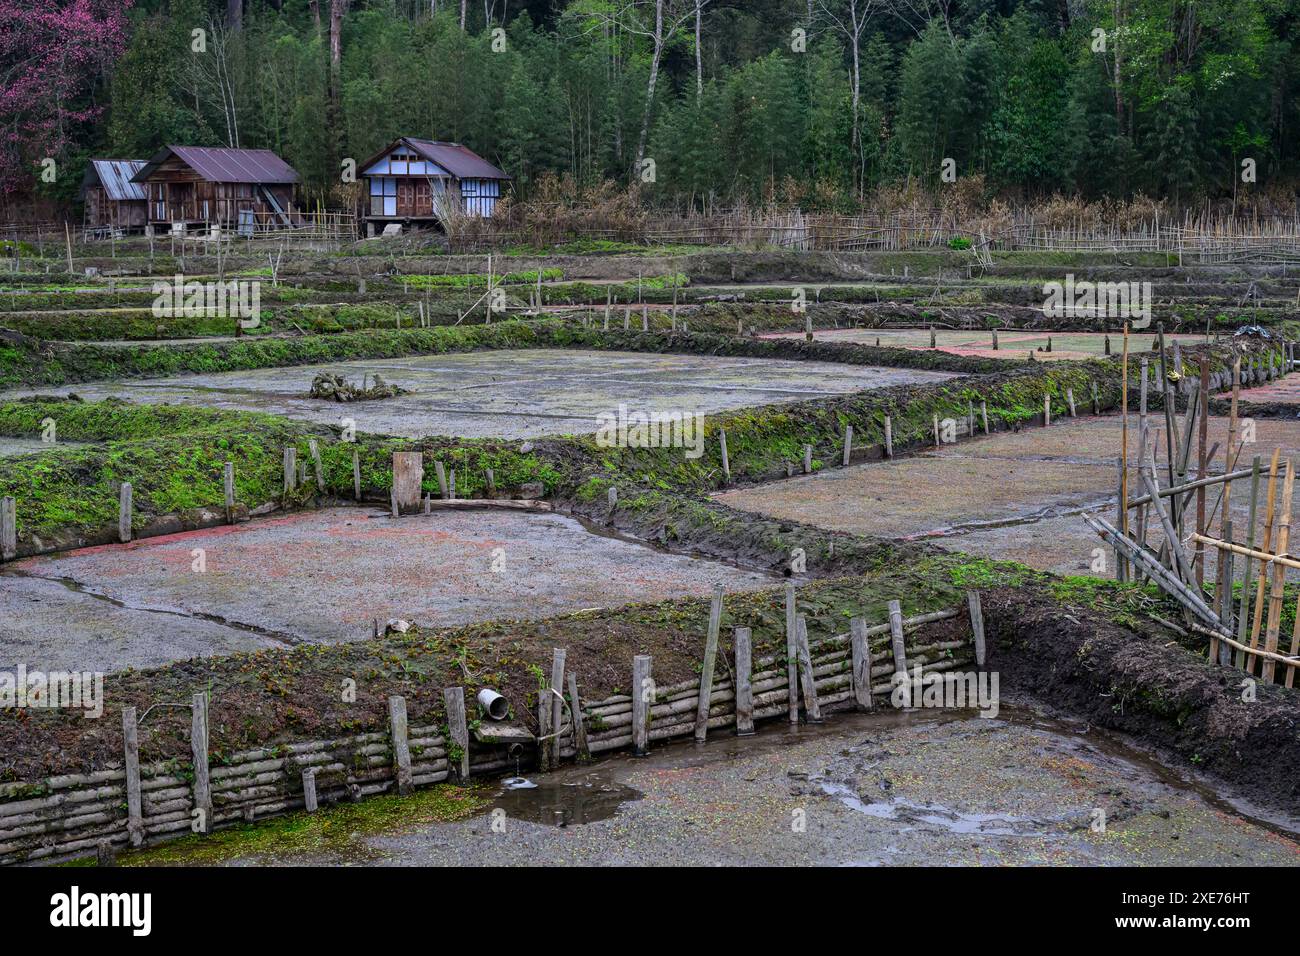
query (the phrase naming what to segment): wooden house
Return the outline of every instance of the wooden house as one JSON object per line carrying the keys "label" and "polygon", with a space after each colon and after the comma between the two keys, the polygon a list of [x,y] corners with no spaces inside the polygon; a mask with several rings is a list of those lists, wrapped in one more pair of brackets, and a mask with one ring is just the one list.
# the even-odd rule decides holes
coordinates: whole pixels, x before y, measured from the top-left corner
{"label": "wooden house", "polygon": [[367,235],[373,235],[391,224],[436,225],[458,216],[488,217],[492,215],[511,177],[463,145],[402,137],[360,164],[360,174],[363,179]]}
{"label": "wooden house", "polygon": [[167,225],[176,228],[216,225],[245,234],[270,227],[295,225],[300,218],[293,206],[294,187],[300,180],[298,173],[271,150],[210,147],[167,146],[147,162],[131,181],[146,189],[147,221],[154,226]]}
{"label": "wooden house", "polygon": [[131,180],[146,165],[144,160],[122,160],[92,159],[88,164],[78,197],[83,203],[83,226],[90,234],[124,233],[142,229],[146,222],[146,197],[143,187]]}

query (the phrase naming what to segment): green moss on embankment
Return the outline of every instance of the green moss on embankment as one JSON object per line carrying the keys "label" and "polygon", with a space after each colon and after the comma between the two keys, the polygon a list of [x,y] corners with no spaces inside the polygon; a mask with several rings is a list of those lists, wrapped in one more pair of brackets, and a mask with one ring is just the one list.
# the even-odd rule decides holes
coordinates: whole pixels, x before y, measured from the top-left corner
{"label": "green moss on embankment", "polygon": [[222,372],[372,358],[388,358],[419,354],[439,354],[480,349],[523,348],[543,346],[557,338],[557,323],[508,321],[489,325],[403,329],[377,329],[328,335],[275,338],[246,338],[237,340],[169,345],[133,345],[106,347],[88,343],[43,346],[38,343],[13,343],[0,347],[0,387],[35,387],[119,378]]}

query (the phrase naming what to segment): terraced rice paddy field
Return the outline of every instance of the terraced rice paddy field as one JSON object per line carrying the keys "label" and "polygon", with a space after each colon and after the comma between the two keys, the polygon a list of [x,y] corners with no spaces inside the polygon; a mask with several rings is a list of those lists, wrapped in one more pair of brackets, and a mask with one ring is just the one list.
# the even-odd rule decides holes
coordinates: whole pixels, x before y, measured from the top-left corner
{"label": "terraced rice paddy field", "polygon": [[[1170,471],[1168,434],[1197,436],[1195,379],[1203,356],[1215,382],[1206,422],[1207,462],[1172,466],[1206,479],[1261,462],[1256,500],[1262,512],[1272,455],[1300,462],[1299,373],[1289,372],[1299,278],[1282,265],[1184,262],[1148,255],[1002,253],[990,266],[959,250],[848,254],[632,246],[611,254],[466,256],[373,242],[336,252],[291,252],[270,276],[265,256],[168,249],[78,247],[73,264],[33,257],[0,278],[0,493],[14,504],[0,575],[0,670],[103,672],[103,715],[95,722],[67,709],[0,707],[0,862],[46,862],[92,856],[100,843],[134,863],[457,863],[487,854],[504,863],[1084,863],[1295,864],[1300,807],[1289,781],[1300,766],[1295,690],[1260,678],[1254,700],[1241,699],[1242,660],[1213,661],[1205,630],[1166,589],[1129,572],[1082,516],[1117,521],[1121,473],[1140,496],[1140,361],[1148,360],[1148,446],[1162,488]],[[177,841],[163,823],[136,840],[116,793],[95,821],[65,823],[51,798],[32,821],[6,825],[5,805],[57,797],[73,778],[121,780],[122,710],[186,700],[208,697],[212,759],[235,779],[242,757],[354,736],[371,750],[323,793],[376,796],[372,824],[331,806],[347,839],[302,838],[303,783],[292,773],[261,824],[256,793],[218,804],[218,832]],[[909,623],[898,653],[935,671],[998,673],[1005,708],[898,709],[891,704],[890,602]],[[1095,281],[1151,281],[1153,324],[1130,334],[1125,420],[1122,319],[1045,317],[1041,287],[1072,274]],[[256,315],[160,315],[153,285],[184,272],[186,280],[258,282]],[[193,757],[189,709],[161,708],[139,733],[142,765],[186,767]],[[388,707],[403,696],[411,728],[429,728],[413,795],[397,782]],[[789,615],[802,616],[828,721],[816,723],[807,690],[790,689]],[[760,714],[756,737],[737,740],[737,628],[749,629]],[[652,658],[650,760],[631,764],[633,656]],[[1225,511],[1241,547],[1262,548],[1263,514],[1251,521],[1251,478],[1236,479]],[[1296,571],[1279,565],[1272,632],[1285,659],[1295,623]],[[559,691],[568,715],[552,755],[541,722],[557,647],[567,651]],[[504,694],[518,750],[487,733],[473,697],[484,686]],[[864,619],[875,710],[863,714],[847,635]],[[675,743],[696,713],[694,689],[712,666],[707,747]],[[462,687],[474,736],[459,752],[445,689]],[[509,841],[489,849],[480,836],[491,809],[510,816]],[[1213,602],[1220,553],[1208,550],[1192,587]],[[1203,530],[1226,537],[1214,483]],[[793,810],[815,820],[814,839],[791,839]],[[573,711],[607,752],[583,755]],[[1170,546],[1153,511],[1146,546],[1156,556]],[[1175,364],[1168,419],[1156,373]],[[499,781],[523,773],[541,785],[511,792]],[[460,752],[475,771],[451,788]],[[1246,558],[1236,555],[1232,575],[1244,593]],[[504,308],[487,312],[488,289],[503,290]],[[1231,374],[1245,369],[1233,418]]]}

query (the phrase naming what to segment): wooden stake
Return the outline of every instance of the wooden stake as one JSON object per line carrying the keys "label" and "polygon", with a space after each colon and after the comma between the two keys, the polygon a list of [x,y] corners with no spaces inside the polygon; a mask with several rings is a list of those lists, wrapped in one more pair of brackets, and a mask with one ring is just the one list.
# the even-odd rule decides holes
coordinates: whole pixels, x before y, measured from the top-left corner
{"label": "wooden stake", "polygon": [[193,818],[192,827],[195,833],[211,833],[213,809],[210,782],[208,744],[208,699],[205,691],[192,695],[192,721],[191,736],[193,765],[193,808],[196,814]]}
{"label": "wooden stake", "polygon": [[303,791],[305,811],[310,813],[318,811],[318,801],[316,785],[316,768],[310,767],[303,770],[301,777]]}
{"label": "wooden stake", "polygon": [[575,671],[570,668],[567,678],[572,716],[574,745],[579,759],[584,760],[589,759],[591,755],[582,710]]}
{"label": "wooden stake", "polygon": [[0,560],[8,561],[16,557],[17,551],[16,512],[16,500],[10,496],[0,497]]}
{"label": "wooden stake", "polygon": [[354,499],[359,502],[361,499],[361,473],[359,461],[359,452],[354,449],[352,459],[352,468],[354,491]]}
{"label": "wooden stake", "polygon": [[652,658],[648,655],[636,655],[633,659],[632,694],[633,723],[632,730],[634,755],[643,756],[648,753],[649,735],[654,688],[651,674]]}
{"label": "wooden stake", "polygon": [[128,706],[122,709],[123,742],[124,746],[124,780],[127,799],[128,819],[127,828],[131,846],[140,846],[144,840],[138,735],[137,712],[135,707]]}
{"label": "wooden stake", "polygon": [[815,678],[811,658],[805,616],[800,614],[797,619],[797,632],[799,667],[802,694],[804,698],[805,714],[810,723],[820,723],[822,719],[815,683]]}
{"label": "wooden stake", "polygon": [[403,696],[392,695],[387,698],[390,724],[390,733],[396,777],[397,792],[402,795],[409,794],[413,788],[410,751],[409,746],[406,702]]}
{"label": "wooden stake", "polygon": [[123,544],[132,541],[133,494],[131,482],[122,482],[120,487],[119,500],[119,539]]}
{"label": "wooden stake", "polygon": [[799,708],[798,700],[797,653],[797,616],[795,586],[792,581],[787,581],[785,587],[785,617],[789,720],[790,724],[797,724]]}
{"label": "wooden stake", "polygon": [[884,453],[886,458],[893,458],[892,428],[892,423],[891,416],[886,415],[884,419]]}
{"label": "wooden stake", "polygon": [[719,429],[719,439],[724,483],[729,483],[731,479],[731,475],[725,430]]}
{"label": "wooden stake", "polygon": [[973,590],[968,592],[967,596],[977,668],[983,670],[985,663],[986,655],[985,634],[981,600],[979,592]]}
{"label": "wooden stake", "polygon": [[563,720],[563,709],[564,675],[567,652],[565,648],[554,648],[550,685],[551,695],[550,733],[554,735],[549,743],[550,758],[549,763],[552,768],[560,764],[561,741],[559,735]]}
{"label": "wooden stake", "polygon": [[848,466],[850,462],[852,451],[853,429],[853,425],[846,425],[844,433],[843,455],[842,462],[842,466]]}
{"label": "wooden stake", "polygon": [[907,665],[905,651],[905,643],[900,602],[892,599],[888,604],[888,611],[895,673],[906,673]]}
{"label": "wooden stake", "polygon": [[872,666],[870,647],[867,637],[867,624],[865,618],[853,617],[850,623],[851,636],[852,684],[856,708],[861,711],[870,711],[873,707],[871,670]]}
{"label": "wooden stake", "polygon": [[469,735],[466,720],[466,707],[463,687],[458,686],[444,689],[444,704],[451,743],[460,749],[458,762],[448,747],[449,764],[457,780],[463,782],[470,778],[470,770]]}
{"label": "wooden stake", "polygon": [[737,626],[734,630],[735,676],[735,692],[736,732],[738,736],[754,735],[754,709],[752,691],[752,647],[751,628]]}
{"label": "wooden stake", "polygon": [[223,468],[223,482],[225,517],[227,524],[234,524],[235,486],[235,470],[233,462],[225,462]]}
{"label": "wooden stake", "polygon": [[323,493],[325,489],[325,481],[323,471],[323,465],[319,448],[318,443],[315,439],[309,439],[309,453],[312,459],[315,472],[318,491]]}
{"label": "wooden stake", "polygon": [[706,741],[714,673],[722,612],[723,590],[721,583],[714,586],[701,671],[694,734],[697,743],[702,743]]}

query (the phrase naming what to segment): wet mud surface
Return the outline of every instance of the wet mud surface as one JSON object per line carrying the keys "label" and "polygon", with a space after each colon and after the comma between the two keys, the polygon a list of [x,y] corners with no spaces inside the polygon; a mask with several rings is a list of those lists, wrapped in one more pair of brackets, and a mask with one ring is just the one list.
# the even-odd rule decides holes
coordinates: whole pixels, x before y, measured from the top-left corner
{"label": "wet mud surface", "polygon": [[[1122,419],[1118,416],[1080,418],[1051,426],[983,436],[889,461],[866,463],[719,495],[724,504],[781,519],[800,521],[835,530],[937,544],[994,558],[1017,560],[1036,568],[1067,574],[1088,573],[1113,578],[1113,561],[1100,573],[1093,568],[1094,552],[1102,543],[1079,515],[1086,510],[1115,523]],[[1255,422],[1256,446],[1261,452],[1277,447],[1300,462],[1300,422],[1260,420]],[[1244,540],[1249,516],[1249,481],[1233,482],[1230,504],[1236,539]],[[1209,446],[1220,443],[1211,473],[1223,472],[1228,419],[1211,415],[1208,433]],[[1131,468],[1138,462],[1137,417],[1131,416],[1129,430]],[[1207,495],[1207,514],[1215,515],[1210,527],[1218,534],[1217,488]],[[1236,470],[1250,467],[1254,452],[1249,445],[1236,464]],[[1151,419],[1161,433],[1159,462],[1164,463],[1163,415]],[[1157,545],[1162,537],[1152,514],[1148,540]],[[1259,526],[1262,535],[1265,476],[1261,481]],[[1136,470],[1130,472],[1131,498],[1139,495]],[[1216,567],[1212,555],[1206,568]]]}
{"label": "wet mud surface", "polygon": [[1055,719],[1031,708],[1005,706],[997,718],[983,718],[970,711],[885,711],[869,715],[837,714],[821,726],[792,729],[780,722],[761,723],[754,738],[715,734],[706,747],[682,744],[657,748],[647,759],[620,757],[534,777],[535,789],[500,789],[487,813],[461,822],[399,827],[380,833],[354,834],[347,843],[324,852],[235,855],[231,864],[508,865],[1006,865],[1296,865],[1296,821],[1260,813],[1166,769],[1140,752],[1079,723]]}
{"label": "wet mud surface", "polygon": [[[406,619],[430,628],[497,619],[535,619],[569,611],[709,593],[716,581],[726,580],[729,592],[773,585],[775,578],[714,562],[666,553],[621,538],[589,532],[575,519],[558,515],[482,510],[438,512],[395,519],[373,509],[333,508],[15,562],[0,575],[0,664],[24,662],[30,667],[109,670],[154,665],[171,660],[311,642],[332,643],[370,637],[373,620]],[[61,622],[56,638],[48,625]]]}
{"label": "wet mud surface", "polygon": [[[492,351],[340,363],[78,385],[67,389],[90,401],[116,396],[149,403],[183,403],[223,409],[268,412],[322,424],[338,424],[343,417],[353,419],[358,430],[407,437],[445,435],[517,439],[544,435],[593,433],[600,414],[616,414],[621,402],[636,410],[706,414],[729,409],[821,397],[898,384],[940,381],[952,377],[951,373],[760,358],[544,349]],[[313,378],[324,370],[358,383],[377,375],[411,393],[387,400],[345,405],[307,397]]]}

